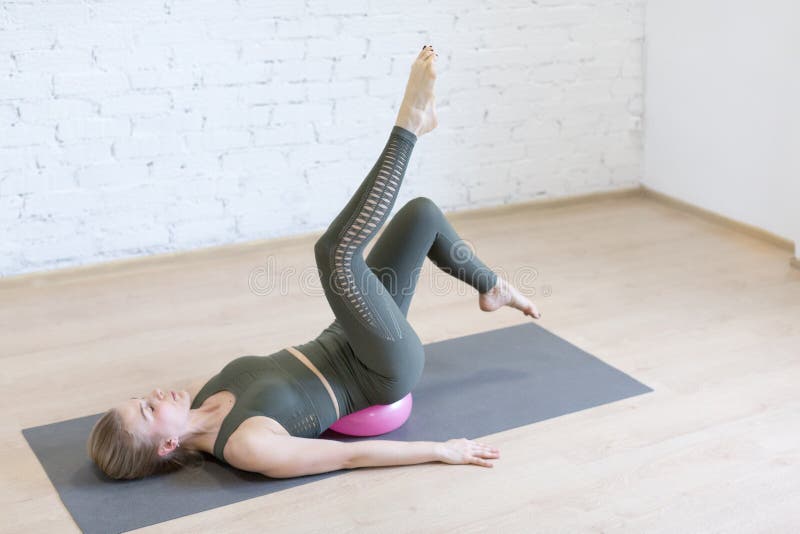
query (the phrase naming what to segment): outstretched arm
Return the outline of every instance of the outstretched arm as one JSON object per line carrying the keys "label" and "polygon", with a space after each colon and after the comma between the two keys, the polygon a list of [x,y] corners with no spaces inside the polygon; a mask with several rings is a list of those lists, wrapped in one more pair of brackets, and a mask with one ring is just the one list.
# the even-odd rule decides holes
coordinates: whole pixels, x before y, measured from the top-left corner
{"label": "outstretched arm", "polygon": [[439,442],[420,441],[412,442],[379,440],[356,442],[349,444],[354,446],[355,455],[351,461],[350,468],[359,467],[397,465],[405,465],[437,461],[452,464],[474,464],[489,467],[494,466],[486,459],[493,458],[499,458],[499,450],[488,445],[463,438]]}
{"label": "outstretched arm", "polygon": [[312,439],[273,434],[266,437],[248,439],[234,445],[236,462],[231,462],[234,467],[260,473],[272,478],[286,478],[321,473],[343,469],[376,466],[407,465],[438,461],[454,464],[466,464],[471,463],[488,467],[493,466],[486,459],[499,457],[499,451],[484,444],[461,438],[445,442],[372,440],[348,443],[325,439]]}

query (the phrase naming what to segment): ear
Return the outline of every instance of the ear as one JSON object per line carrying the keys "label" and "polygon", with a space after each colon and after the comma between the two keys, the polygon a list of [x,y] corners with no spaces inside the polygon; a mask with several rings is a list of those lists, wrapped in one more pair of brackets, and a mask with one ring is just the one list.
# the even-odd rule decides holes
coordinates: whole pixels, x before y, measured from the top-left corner
{"label": "ear", "polygon": [[164,441],[166,442],[161,443],[158,449],[158,456],[162,457],[170,453],[176,449],[179,444],[178,439],[174,438],[169,438],[171,439]]}

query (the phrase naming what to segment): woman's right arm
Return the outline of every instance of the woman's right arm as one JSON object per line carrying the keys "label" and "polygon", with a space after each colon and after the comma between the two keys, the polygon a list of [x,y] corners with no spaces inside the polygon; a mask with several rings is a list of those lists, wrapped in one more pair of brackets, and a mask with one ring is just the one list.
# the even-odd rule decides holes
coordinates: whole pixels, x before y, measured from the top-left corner
{"label": "woman's right arm", "polygon": [[266,435],[259,433],[258,439],[252,433],[250,438],[229,443],[229,463],[237,468],[260,473],[273,478],[286,478],[321,473],[343,469],[376,466],[407,465],[438,461],[453,464],[474,464],[492,468],[488,459],[499,458],[499,452],[496,448],[464,438],[448,440],[447,442],[378,440],[353,442],[341,442],[332,440],[295,437],[270,433]]}

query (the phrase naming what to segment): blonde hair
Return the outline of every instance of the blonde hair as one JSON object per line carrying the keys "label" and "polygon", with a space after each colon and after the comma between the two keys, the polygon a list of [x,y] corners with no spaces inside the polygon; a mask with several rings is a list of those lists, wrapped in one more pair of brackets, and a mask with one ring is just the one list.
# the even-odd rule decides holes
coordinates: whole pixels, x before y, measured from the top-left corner
{"label": "blonde hair", "polygon": [[185,466],[201,466],[204,462],[202,452],[179,447],[167,455],[158,456],[158,444],[126,429],[123,418],[117,409],[110,409],[93,426],[87,442],[87,452],[89,456],[105,474],[114,479],[136,479],[156,474],[173,472]]}

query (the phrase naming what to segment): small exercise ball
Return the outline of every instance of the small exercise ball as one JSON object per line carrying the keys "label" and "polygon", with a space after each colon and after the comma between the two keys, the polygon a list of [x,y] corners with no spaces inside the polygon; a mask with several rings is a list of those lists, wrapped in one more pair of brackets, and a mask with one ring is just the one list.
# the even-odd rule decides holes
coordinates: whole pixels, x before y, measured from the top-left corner
{"label": "small exercise ball", "polygon": [[374,436],[384,434],[397,429],[405,423],[410,415],[413,402],[411,392],[404,397],[392,404],[371,406],[345,416],[336,421],[330,428],[339,433],[354,436]]}

